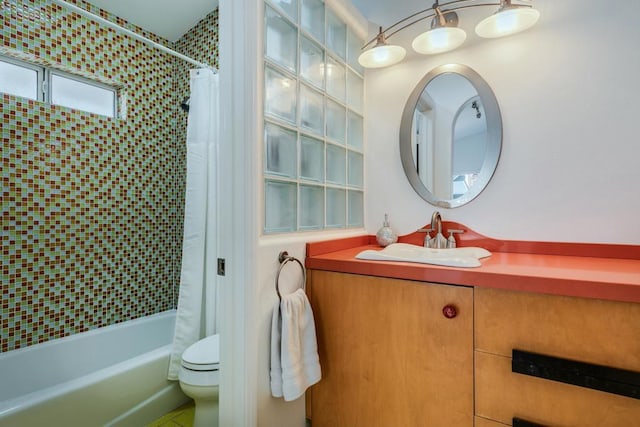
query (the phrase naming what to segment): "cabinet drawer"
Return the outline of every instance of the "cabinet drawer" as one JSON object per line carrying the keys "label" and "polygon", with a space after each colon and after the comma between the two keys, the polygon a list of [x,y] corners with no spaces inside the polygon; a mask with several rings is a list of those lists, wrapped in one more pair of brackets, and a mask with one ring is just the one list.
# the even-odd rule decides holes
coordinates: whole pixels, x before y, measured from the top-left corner
{"label": "cabinet drawer", "polygon": [[637,425],[640,418],[640,400],[519,374],[511,372],[512,358],[475,351],[475,365],[476,415],[510,425],[514,416],[547,426],[613,427]]}
{"label": "cabinet drawer", "polygon": [[483,352],[510,357],[513,349],[520,350],[590,363],[635,371],[640,371],[640,304],[609,301],[508,291],[485,288],[475,288],[475,349]]}
{"label": "cabinet drawer", "polygon": [[[445,426],[468,427],[473,426],[473,289],[469,288],[311,270],[307,290],[314,312],[322,376],[322,380],[311,388],[309,400],[313,427],[334,427]],[[454,318],[446,318],[442,308],[448,305],[455,305],[458,311]]]}

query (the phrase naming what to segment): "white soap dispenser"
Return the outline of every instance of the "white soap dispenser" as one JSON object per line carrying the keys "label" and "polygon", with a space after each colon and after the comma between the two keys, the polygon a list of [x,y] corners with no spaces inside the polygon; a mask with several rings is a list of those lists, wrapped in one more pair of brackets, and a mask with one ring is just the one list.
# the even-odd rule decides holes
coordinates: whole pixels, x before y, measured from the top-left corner
{"label": "white soap dispenser", "polygon": [[397,242],[398,237],[395,231],[391,228],[389,224],[388,216],[389,215],[385,214],[385,218],[382,226],[376,234],[376,238],[377,242],[380,246],[385,247],[393,243]]}

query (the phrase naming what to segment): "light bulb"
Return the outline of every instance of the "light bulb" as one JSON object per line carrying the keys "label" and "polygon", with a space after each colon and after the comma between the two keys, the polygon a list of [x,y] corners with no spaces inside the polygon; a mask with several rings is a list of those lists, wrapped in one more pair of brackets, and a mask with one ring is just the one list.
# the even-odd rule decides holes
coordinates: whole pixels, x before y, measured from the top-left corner
{"label": "light bulb", "polygon": [[509,35],[523,31],[533,26],[538,21],[540,14],[538,11],[530,7],[516,6],[508,6],[481,21],[475,28],[476,33],[481,37],[488,38],[495,38]]}
{"label": "light bulb", "polygon": [[415,51],[422,54],[437,54],[452,50],[460,46],[466,39],[466,32],[460,28],[456,27],[437,27],[422,33],[413,40],[412,46]]}
{"label": "light bulb", "polygon": [[399,46],[384,44],[378,44],[377,46],[364,52],[359,56],[358,61],[364,68],[381,68],[393,65],[401,61],[406,56],[406,50]]}

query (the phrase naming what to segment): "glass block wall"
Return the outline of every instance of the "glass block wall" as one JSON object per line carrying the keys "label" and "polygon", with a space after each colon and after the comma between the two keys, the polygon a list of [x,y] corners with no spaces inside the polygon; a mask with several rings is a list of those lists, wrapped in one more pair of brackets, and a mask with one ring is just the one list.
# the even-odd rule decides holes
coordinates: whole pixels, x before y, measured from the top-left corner
{"label": "glass block wall", "polygon": [[264,114],[263,157],[265,206],[264,233],[271,233],[363,227],[363,71],[357,60],[363,41],[321,0],[267,0],[264,9]]}

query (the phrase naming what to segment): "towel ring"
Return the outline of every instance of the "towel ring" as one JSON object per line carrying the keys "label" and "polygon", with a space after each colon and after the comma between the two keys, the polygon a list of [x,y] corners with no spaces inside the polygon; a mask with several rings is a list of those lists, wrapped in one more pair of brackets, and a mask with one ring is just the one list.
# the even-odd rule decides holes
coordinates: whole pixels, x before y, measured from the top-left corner
{"label": "towel ring", "polygon": [[293,261],[298,263],[302,271],[302,289],[305,290],[306,288],[306,270],[304,266],[300,260],[294,257],[289,255],[287,251],[283,251],[279,254],[278,258],[280,265],[277,272],[275,283],[276,292],[280,300],[283,299],[279,289],[279,280],[281,272],[283,268],[288,262]]}

